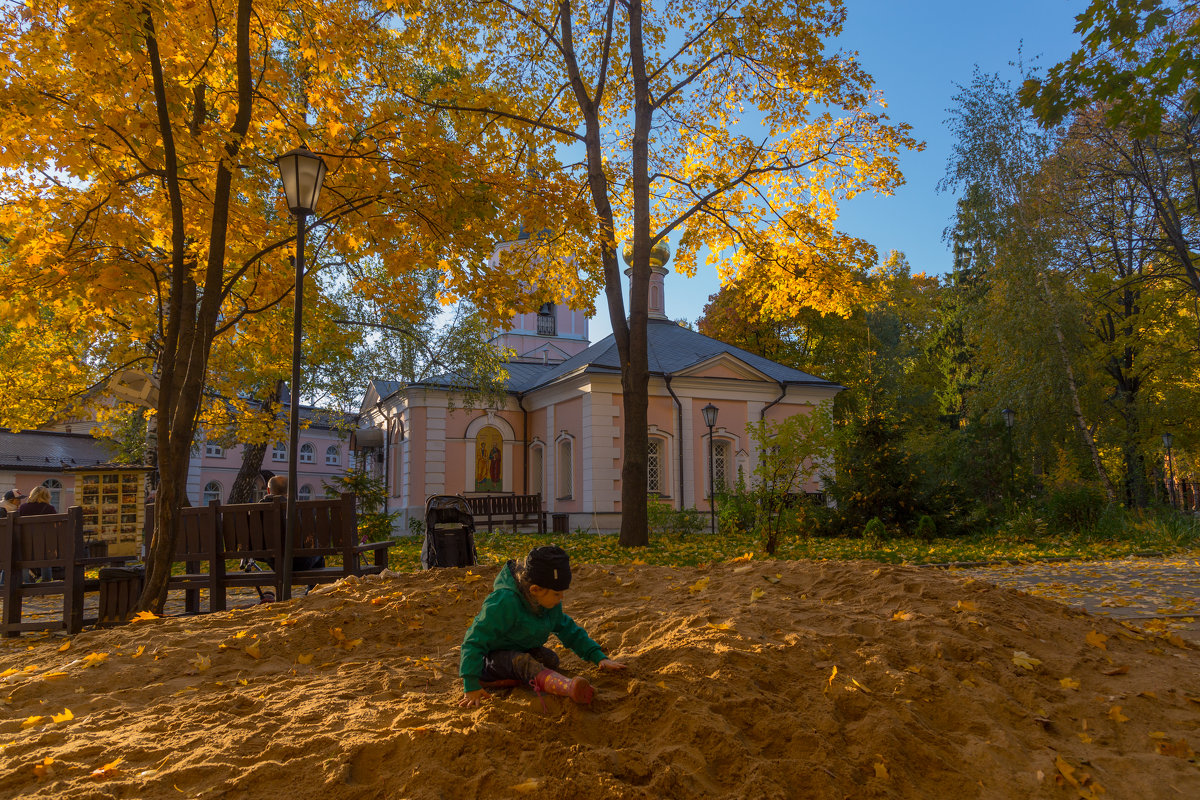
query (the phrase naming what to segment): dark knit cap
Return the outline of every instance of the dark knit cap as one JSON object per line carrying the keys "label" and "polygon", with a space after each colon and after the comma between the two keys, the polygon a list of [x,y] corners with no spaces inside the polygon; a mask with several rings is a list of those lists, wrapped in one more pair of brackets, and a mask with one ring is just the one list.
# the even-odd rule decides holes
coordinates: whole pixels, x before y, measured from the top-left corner
{"label": "dark knit cap", "polygon": [[555,546],[543,546],[532,549],[525,561],[525,572],[530,583],[541,587],[559,591],[568,590],[571,580],[571,572],[568,554],[562,548]]}

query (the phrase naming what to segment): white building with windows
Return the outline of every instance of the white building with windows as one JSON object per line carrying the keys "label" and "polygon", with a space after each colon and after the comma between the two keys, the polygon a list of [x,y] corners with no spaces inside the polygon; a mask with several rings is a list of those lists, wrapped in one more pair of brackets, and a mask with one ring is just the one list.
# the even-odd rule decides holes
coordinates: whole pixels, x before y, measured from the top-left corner
{"label": "white building with windows", "polygon": [[[500,408],[466,409],[451,382],[434,380],[409,385],[376,379],[367,387],[352,445],[388,484],[390,510],[403,510],[405,518],[423,518],[425,500],[435,494],[541,494],[544,508],[570,529],[610,531],[620,528],[623,415],[619,356],[612,335],[589,347],[585,313],[549,304],[536,313],[521,315],[493,341],[519,354],[507,364],[507,399]],[[667,269],[654,267],[649,294],[648,491],[677,508],[709,509],[709,446],[715,484],[731,487],[741,473],[748,482],[759,457],[745,427],[748,423],[803,414],[832,397],[843,387],[683,328],[666,317],[663,282]],[[702,411],[710,403],[718,411],[711,438]]]}

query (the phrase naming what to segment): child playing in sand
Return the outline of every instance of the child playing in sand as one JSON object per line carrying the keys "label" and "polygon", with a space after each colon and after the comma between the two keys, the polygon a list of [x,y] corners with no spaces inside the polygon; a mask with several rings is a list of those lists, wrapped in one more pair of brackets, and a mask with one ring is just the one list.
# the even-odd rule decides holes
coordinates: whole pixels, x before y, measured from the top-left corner
{"label": "child playing in sand", "polygon": [[579,703],[589,703],[595,691],[583,677],[569,678],[555,671],[559,664],[558,654],[544,646],[551,632],[580,657],[608,670],[623,670],[625,665],[607,658],[600,646],[562,610],[562,600],[571,580],[569,555],[557,546],[536,547],[520,562],[509,560],[496,578],[493,589],[466,633],[461,650],[460,675],[463,681],[464,695],[459,704],[466,707],[478,705],[491,696],[482,684],[508,682],[529,684],[537,691],[567,697]]}

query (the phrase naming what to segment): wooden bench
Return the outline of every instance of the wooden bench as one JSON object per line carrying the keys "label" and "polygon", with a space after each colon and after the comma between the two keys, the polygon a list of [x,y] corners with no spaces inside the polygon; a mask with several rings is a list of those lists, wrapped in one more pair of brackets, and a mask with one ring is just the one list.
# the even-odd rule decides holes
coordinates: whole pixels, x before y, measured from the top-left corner
{"label": "wooden bench", "polygon": [[[95,618],[84,619],[84,593],[100,591],[100,580],[84,578],[86,567],[122,563],[128,559],[107,557],[87,558],[83,535],[82,508],[73,505],[65,513],[49,515],[23,516],[13,513],[0,519],[0,569],[4,572],[3,601],[3,619],[0,629],[4,636],[12,637],[29,630],[43,630],[55,626],[44,621],[22,621],[22,605],[25,598],[60,595],[62,599],[62,617],[57,626],[73,634],[80,632],[84,625],[97,623]],[[27,570],[40,569],[44,575],[61,571],[61,579],[27,583],[23,580]]]}
{"label": "wooden bench", "polygon": [[489,533],[496,525],[515,528],[528,524],[536,524],[539,535],[546,532],[546,513],[542,507],[541,494],[523,495],[508,494],[506,495],[484,495],[465,498],[471,509],[477,528],[485,524]]}
{"label": "wooden bench", "polygon": [[[184,573],[170,576],[167,590],[182,589],[185,593],[185,611],[199,613],[199,589],[209,590],[209,611],[226,611],[228,588],[272,586],[279,597],[282,577],[274,566],[281,559],[285,517],[285,503],[273,502],[221,505],[214,501],[207,507],[182,509],[173,563],[184,563]],[[347,576],[382,572],[386,567],[391,541],[359,544],[354,494],[348,493],[334,499],[297,501],[297,535],[293,547],[293,559],[333,556],[341,557],[342,565],[293,571],[292,584],[304,585],[334,582]],[[153,523],[153,504],[147,504],[145,534],[148,545]],[[252,570],[233,569],[225,562],[234,560],[255,563],[259,568]]]}

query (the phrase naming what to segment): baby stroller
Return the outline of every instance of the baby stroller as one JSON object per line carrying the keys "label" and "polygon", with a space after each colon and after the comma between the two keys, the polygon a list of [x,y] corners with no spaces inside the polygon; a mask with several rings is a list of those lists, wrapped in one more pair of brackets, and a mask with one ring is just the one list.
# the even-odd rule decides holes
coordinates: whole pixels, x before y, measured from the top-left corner
{"label": "baby stroller", "polygon": [[474,524],[470,506],[464,498],[458,495],[434,495],[428,499],[426,506],[425,525],[425,536],[422,547],[421,560],[423,568],[472,566],[478,563],[474,540]]}

